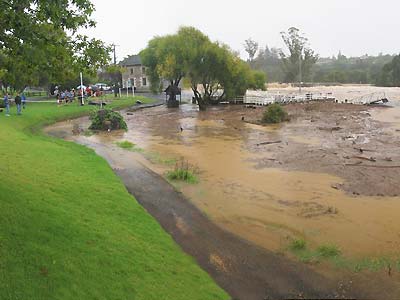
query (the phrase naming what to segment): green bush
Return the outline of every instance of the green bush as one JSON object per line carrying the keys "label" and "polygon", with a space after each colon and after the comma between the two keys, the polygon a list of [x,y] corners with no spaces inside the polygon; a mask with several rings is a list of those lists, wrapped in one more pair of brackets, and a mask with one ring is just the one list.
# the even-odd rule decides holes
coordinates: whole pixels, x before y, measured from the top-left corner
{"label": "green bush", "polygon": [[120,130],[118,129],[128,130],[127,125],[123,118],[121,114],[110,109],[101,109],[99,110],[93,111],[90,116],[90,121],[91,119],[92,123],[89,129],[96,130]]}
{"label": "green bush", "polygon": [[276,103],[273,104],[268,106],[263,115],[262,122],[265,123],[278,123],[286,121],[289,119],[288,116],[287,112],[284,110],[282,106]]}

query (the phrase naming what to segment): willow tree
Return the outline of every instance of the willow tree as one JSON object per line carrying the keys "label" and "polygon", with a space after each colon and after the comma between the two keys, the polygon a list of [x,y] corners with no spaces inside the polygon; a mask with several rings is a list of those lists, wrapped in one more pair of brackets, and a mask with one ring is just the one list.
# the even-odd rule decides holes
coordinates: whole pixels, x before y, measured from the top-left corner
{"label": "willow tree", "polygon": [[[172,88],[178,88],[179,85],[184,76],[191,70],[193,61],[198,55],[198,50],[210,42],[207,36],[206,36],[196,29],[192,27],[182,27],[176,34],[153,38],[148,44],[147,48],[143,50],[140,54],[143,64],[148,67],[148,74],[150,78],[151,84],[154,91],[159,89],[162,80],[167,80]],[[176,101],[170,98],[169,101]],[[171,95],[173,98],[175,95]]]}
{"label": "willow tree", "polygon": [[245,63],[226,46],[218,43],[211,42],[209,38],[198,30],[192,27],[182,27],[176,34],[160,37],[156,37],[149,42],[147,48],[140,53],[143,62],[148,68],[148,72],[152,85],[158,86],[163,79],[168,80],[171,86],[177,87],[184,76],[190,82],[193,93],[200,110],[205,110],[208,103],[213,100],[218,101],[244,93],[249,86],[254,82],[251,69]]}
{"label": "willow tree", "polygon": [[92,73],[109,59],[109,49],[98,39],[90,39],[86,36],[77,34],[78,29],[94,26],[94,21],[90,17],[94,9],[93,4],[88,0],[43,1],[39,0],[14,1],[5,0],[0,2],[0,53],[4,59],[0,60],[0,80],[6,85],[16,88],[21,88],[28,84],[41,84],[64,80],[69,77],[75,75],[78,70],[83,70]]}

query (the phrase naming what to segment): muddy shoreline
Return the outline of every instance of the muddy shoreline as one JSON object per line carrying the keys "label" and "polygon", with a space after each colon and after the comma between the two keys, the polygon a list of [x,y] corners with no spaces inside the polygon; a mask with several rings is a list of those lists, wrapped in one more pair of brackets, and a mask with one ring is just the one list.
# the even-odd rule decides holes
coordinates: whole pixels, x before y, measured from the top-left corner
{"label": "muddy shoreline", "polygon": [[[149,169],[141,163],[137,153],[132,153],[119,149],[111,145],[91,141],[80,136],[72,137],[70,133],[64,131],[62,135],[52,132],[50,128],[50,134],[63,137],[85,145],[93,149],[107,160],[114,171],[123,181],[128,190],[151,215],[156,218],[163,228],[169,233],[185,252],[194,257],[201,267],[209,273],[221,287],[225,289],[234,299],[274,299],[293,298],[297,299],[310,298],[353,298],[357,299],[368,298],[382,298],[383,294],[388,299],[394,299],[395,287],[378,276],[371,274],[357,274],[343,273],[338,276],[328,277],[317,272],[311,267],[270,251],[244,239],[237,235],[218,226],[207,217],[182,194],[178,192],[159,175]],[[369,287],[366,283],[372,278],[376,281],[382,281],[379,288]],[[246,120],[258,117],[253,111],[245,116]],[[264,168],[270,166],[263,162],[258,168]],[[243,115],[243,109],[233,114]],[[267,163],[275,163],[275,160],[267,160]],[[277,159],[284,161],[282,156]],[[288,156],[284,151],[278,151]]]}
{"label": "muddy shoreline", "polygon": [[[291,117],[291,122],[285,125],[280,132],[283,142],[275,145],[250,145],[250,151],[267,151],[273,154],[272,158],[255,162],[258,168],[269,168],[278,167],[284,169],[328,173],[345,179],[345,183],[333,185],[332,188],[342,190],[351,195],[358,196],[396,197],[400,195],[400,186],[397,179],[400,174],[400,154],[398,150],[400,146],[400,132],[389,124],[374,119],[372,115],[384,113],[392,108],[385,106],[363,106],[347,104],[323,103],[315,103],[311,104],[294,104],[286,107]],[[260,117],[260,111],[248,116],[248,122],[258,123]],[[302,136],[302,140],[292,138]]]}

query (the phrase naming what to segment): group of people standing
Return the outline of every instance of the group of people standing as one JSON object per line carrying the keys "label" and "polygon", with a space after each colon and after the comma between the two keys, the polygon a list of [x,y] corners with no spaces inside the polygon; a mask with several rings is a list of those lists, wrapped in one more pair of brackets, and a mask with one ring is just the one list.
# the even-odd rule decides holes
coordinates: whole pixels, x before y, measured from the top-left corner
{"label": "group of people standing", "polygon": [[[24,93],[21,94],[17,93],[14,99],[17,109],[17,115],[21,115],[21,106],[24,110],[26,106],[26,97]],[[10,95],[6,92],[3,99],[4,105],[6,112],[6,116],[10,116],[10,103],[11,99]]]}
{"label": "group of people standing", "polygon": [[[61,104],[62,103],[66,103],[73,102],[76,97],[81,100],[82,98],[92,97],[99,97],[103,95],[103,90],[104,89],[95,87],[93,88],[88,86],[83,89],[79,88],[77,90],[73,89],[69,90],[67,89],[63,91],[59,91],[59,87],[57,86],[56,86],[54,91],[54,95],[56,95],[57,103]],[[82,91],[83,93],[83,97],[82,96]]]}

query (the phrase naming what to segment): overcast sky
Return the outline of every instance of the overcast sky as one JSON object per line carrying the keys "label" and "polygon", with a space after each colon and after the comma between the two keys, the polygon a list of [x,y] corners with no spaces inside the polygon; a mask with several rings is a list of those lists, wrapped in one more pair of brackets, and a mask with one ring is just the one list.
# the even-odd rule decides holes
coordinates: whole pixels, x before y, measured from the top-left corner
{"label": "overcast sky", "polygon": [[245,57],[243,46],[244,40],[250,37],[263,46],[284,47],[279,32],[294,26],[300,29],[308,38],[313,49],[322,56],[336,55],[339,51],[348,56],[359,56],[365,54],[376,55],[381,52],[393,54],[400,52],[400,0],[277,0],[273,1],[263,0],[247,0],[243,1],[227,0],[203,0],[199,1],[185,0],[92,0],[96,8],[93,17],[97,23],[97,27],[85,32],[91,36],[95,36],[108,43],[117,43],[117,59],[119,60],[130,54],[135,54],[145,47],[152,37],[176,32],[181,25],[196,27],[211,38],[225,43]]}

